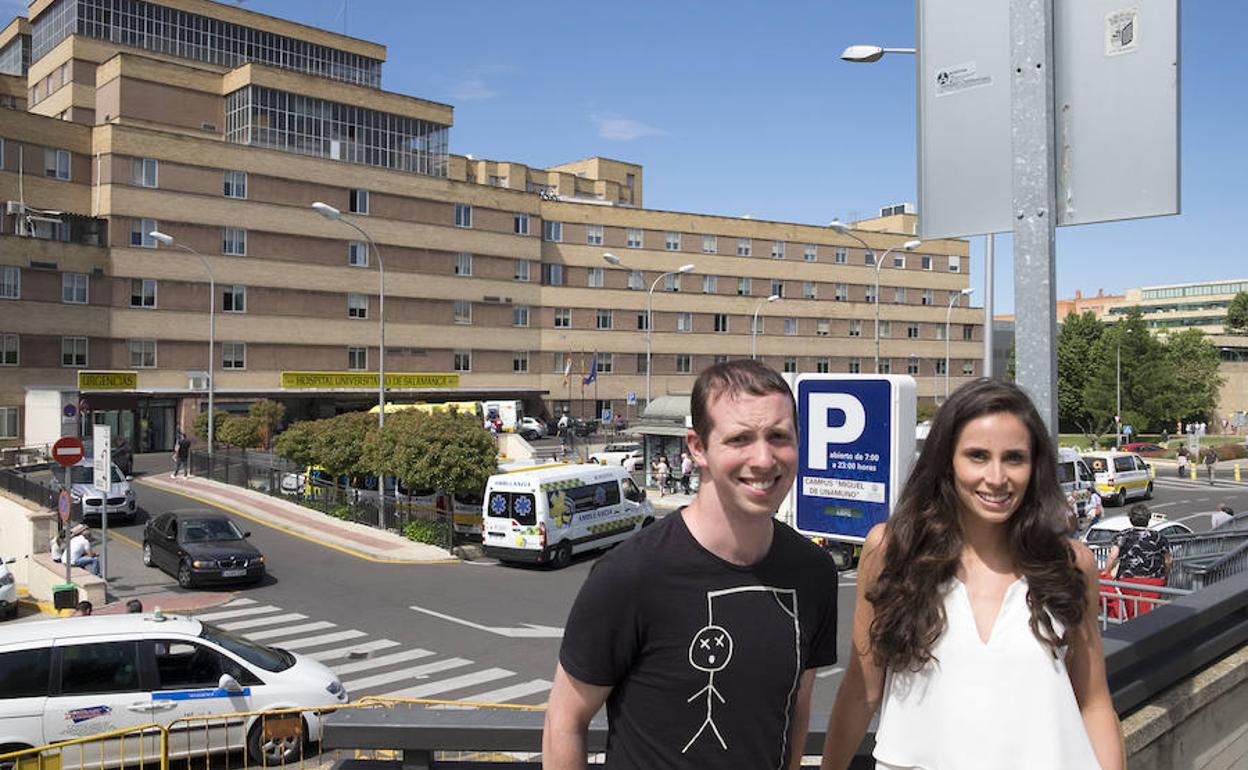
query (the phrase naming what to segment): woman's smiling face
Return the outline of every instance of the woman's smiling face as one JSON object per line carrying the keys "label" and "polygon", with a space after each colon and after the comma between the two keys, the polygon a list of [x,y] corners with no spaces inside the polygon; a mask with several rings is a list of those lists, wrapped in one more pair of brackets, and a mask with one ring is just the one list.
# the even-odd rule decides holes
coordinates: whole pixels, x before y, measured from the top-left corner
{"label": "woman's smiling face", "polygon": [[1029,430],[1020,418],[1008,411],[983,415],[967,422],[960,431],[955,447],[953,462],[954,480],[961,506],[961,515],[992,524],[1004,524],[1019,506],[1026,492],[1032,472],[1031,437]]}

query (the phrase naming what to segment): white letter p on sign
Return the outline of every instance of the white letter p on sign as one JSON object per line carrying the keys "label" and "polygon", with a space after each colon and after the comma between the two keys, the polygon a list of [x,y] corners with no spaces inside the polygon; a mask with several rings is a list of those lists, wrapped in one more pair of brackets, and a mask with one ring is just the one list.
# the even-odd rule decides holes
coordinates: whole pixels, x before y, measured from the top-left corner
{"label": "white letter p on sign", "polygon": [[[809,395],[809,411],[813,425],[807,426],[808,438],[808,462],[811,469],[828,470],[828,446],[834,444],[848,444],[857,440],[865,430],[865,413],[862,403],[854,396],[842,393],[816,393]],[[844,422],[839,427],[828,427],[828,414],[833,411],[840,411],[844,416]]]}

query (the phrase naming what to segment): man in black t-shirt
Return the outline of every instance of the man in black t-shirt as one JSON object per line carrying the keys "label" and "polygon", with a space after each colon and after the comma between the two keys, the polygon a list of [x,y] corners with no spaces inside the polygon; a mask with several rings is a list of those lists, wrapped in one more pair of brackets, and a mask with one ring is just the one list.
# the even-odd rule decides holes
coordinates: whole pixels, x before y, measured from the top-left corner
{"label": "man in black t-shirt", "polygon": [[835,663],[837,575],[833,562],[820,548],[772,517],[797,474],[797,438],[793,395],[781,377],[764,365],[748,360],[719,364],[703,372],[695,383],[691,404],[693,427],[685,439],[703,480],[692,504],[646,529],[600,559],[579,594],[568,619],[546,715],[542,762],[547,770],[584,769],[587,724],[605,701],[608,713],[608,769],[661,770],[665,768],[795,768],[800,761],[808,726],[815,669]]}

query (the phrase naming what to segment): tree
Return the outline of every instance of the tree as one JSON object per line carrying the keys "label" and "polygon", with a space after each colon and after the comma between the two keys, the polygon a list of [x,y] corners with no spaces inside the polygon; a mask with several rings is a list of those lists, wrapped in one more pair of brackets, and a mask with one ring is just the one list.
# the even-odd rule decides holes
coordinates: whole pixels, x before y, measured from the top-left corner
{"label": "tree", "polygon": [[366,455],[370,469],[377,473],[397,476],[411,488],[435,489],[450,493],[482,491],[488,479],[497,470],[497,449],[494,439],[474,416],[446,413],[425,414],[405,413],[388,417],[384,428],[368,438]]}
{"label": "tree", "polygon": [[1168,424],[1176,420],[1187,422],[1198,419],[1206,422],[1217,406],[1219,391],[1224,381],[1218,374],[1220,359],[1219,352],[1200,329],[1193,328],[1169,335],[1165,348],[1173,382],[1171,411]]}
{"label": "tree", "polygon": [[1163,345],[1149,330],[1138,308],[1132,308],[1124,319],[1105,329],[1099,340],[1093,345],[1088,363],[1091,369],[1083,388],[1083,400],[1089,421],[1084,427],[1085,433],[1098,434],[1112,428],[1117,411],[1116,400],[1119,382],[1117,356],[1121,352],[1121,410],[1133,412],[1143,424],[1134,424],[1137,431],[1162,428],[1172,420],[1173,386],[1172,370]]}
{"label": "tree", "polygon": [[320,421],[309,421],[294,422],[273,440],[273,449],[276,454],[302,467],[317,464],[313,448],[313,442],[316,434],[321,428]]}
{"label": "tree", "polygon": [[1104,326],[1091,311],[1081,314],[1071,314],[1066,317],[1059,328],[1057,343],[1057,362],[1059,423],[1063,431],[1081,430],[1092,422],[1085,406],[1084,389],[1089,377],[1093,350],[1104,332]]}
{"label": "tree", "polygon": [[318,427],[312,442],[312,454],[318,464],[325,468],[334,477],[355,473],[366,469],[362,461],[364,443],[370,431],[376,429],[377,417],[363,412],[349,412],[318,422]]}
{"label": "tree", "polygon": [[224,444],[240,448],[254,448],[260,444],[260,426],[257,418],[249,416],[229,415],[215,428],[215,439]]}
{"label": "tree", "polygon": [[1228,333],[1241,334],[1248,334],[1248,292],[1241,291],[1236,294],[1229,305],[1224,323],[1224,328]]}
{"label": "tree", "polygon": [[[192,426],[192,430],[195,435],[200,438],[206,440],[208,432],[208,412],[202,412],[195,417]],[[215,410],[214,429],[214,440],[220,440],[220,431],[223,424],[224,420],[230,416],[228,413],[222,410]]]}
{"label": "tree", "polygon": [[271,440],[284,418],[286,410],[285,406],[269,399],[262,399],[253,403],[249,409],[250,416],[257,419],[262,447],[269,450]]}

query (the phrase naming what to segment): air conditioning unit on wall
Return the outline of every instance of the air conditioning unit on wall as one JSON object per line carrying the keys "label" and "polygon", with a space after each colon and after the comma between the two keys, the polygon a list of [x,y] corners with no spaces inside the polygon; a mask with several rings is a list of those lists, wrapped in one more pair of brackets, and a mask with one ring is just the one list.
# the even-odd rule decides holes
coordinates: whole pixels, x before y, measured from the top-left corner
{"label": "air conditioning unit on wall", "polygon": [[4,214],[9,215],[21,215],[23,212],[25,207],[21,201],[15,201],[11,200],[5,202]]}

